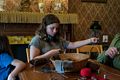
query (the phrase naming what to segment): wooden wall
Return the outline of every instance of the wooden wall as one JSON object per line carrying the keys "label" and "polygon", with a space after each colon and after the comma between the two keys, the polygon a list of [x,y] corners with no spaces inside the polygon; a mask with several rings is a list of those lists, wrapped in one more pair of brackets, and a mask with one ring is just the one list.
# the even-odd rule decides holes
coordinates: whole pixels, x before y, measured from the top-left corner
{"label": "wooden wall", "polygon": [[38,28],[40,24],[32,24],[28,23],[30,24],[26,23],[28,24],[22,23],[0,23],[0,31],[1,33],[5,33],[7,35],[14,36],[18,36],[16,35],[21,36],[30,36],[34,35],[36,29]]}
{"label": "wooden wall", "polygon": [[[116,33],[120,32],[120,0],[107,0],[107,3],[97,3],[81,2],[81,0],[69,0],[68,5],[69,9],[68,12],[71,13],[76,13],[78,14],[78,18],[79,22],[77,25],[72,25],[72,29],[70,29],[72,33],[71,35],[72,37],[72,41],[77,40],[79,40],[84,39],[89,37],[90,33],[91,32],[89,28],[92,22],[92,21],[96,20],[100,21],[100,23],[102,27],[102,31],[101,31],[102,33],[100,34],[105,34],[109,35],[109,39],[111,40]],[[39,25],[40,24],[18,24],[20,23],[10,24],[0,23],[0,32],[3,32],[9,35],[34,35],[35,30],[36,30]]]}
{"label": "wooden wall", "polygon": [[[9,36],[34,36],[35,34],[35,32],[40,25],[41,24],[35,23],[0,23],[0,33],[3,33]],[[74,31],[72,29],[73,26],[74,28],[75,24],[61,24],[61,28],[60,33],[61,31],[61,36],[62,36],[66,39],[72,41],[74,40],[74,36],[72,35]]]}

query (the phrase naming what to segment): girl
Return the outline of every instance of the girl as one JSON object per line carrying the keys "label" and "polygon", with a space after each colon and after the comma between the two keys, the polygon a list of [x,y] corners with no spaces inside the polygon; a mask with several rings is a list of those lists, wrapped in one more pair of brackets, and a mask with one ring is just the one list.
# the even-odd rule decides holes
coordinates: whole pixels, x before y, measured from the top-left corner
{"label": "girl", "polygon": [[[13,58],[12,55],[9,43],[8,38],[4,35],[0,35],[0,80],[15,80],[15,78],[20,71],[24,69],[26,65],[24,65],[26,64],[21,61]],[[13,65],[14,67],[14,68],[12,71],[11,69]]]}
{"label": "girl", "polygon": [[58,55],[58,53],[61,51],[59,50],[70,49],[74,49],[87,44],[92,43],[96,43],[98,39],[99,38],[92,38],[81,41],[72,42],[68,41],[65,40],[60,37],[59,28],[60,30],[60,22],[58,18],[54,15],[53,14],[49,14],[47,15],[43,18],[42,23],[40,27],[36,32],[36,34],[33,38],[30,44],[30,57],[31,61],[33,59],[39,59],[44,58],[49,59],[50,57]]}

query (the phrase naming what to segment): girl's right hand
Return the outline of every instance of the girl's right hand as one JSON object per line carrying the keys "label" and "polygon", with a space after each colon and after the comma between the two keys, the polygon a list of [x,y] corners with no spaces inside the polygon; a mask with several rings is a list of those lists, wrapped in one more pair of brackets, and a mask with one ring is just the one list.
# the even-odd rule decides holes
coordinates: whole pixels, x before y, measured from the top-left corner
{"label": "girl's right hand", "polygon": [[45,54],[48,58],[54,57],[52,56],[57,56],[60,52],[61,49],[53,49],[49,51]]}
{"label": "girl's right hand", "polygon": [[59,54],[61,49],[53,49],[49,51],[42,55],[38,56],[36,56],[33,60],[32,58],[33,61],[39,59],[44,58],[48,59],[46,58],[50,58]]}
{"label": "girl's right hand", "polygon": [[55,55],[61,52],[59,51],[62,49],[53,49],[51,50],[50,51],[51,56],[52,55]]}
{"label": "girl's right hand", "polygon": [[97,43],[99,39],[100,38],[92,37],[94,38],[90,38],[90,42],[93,43]]}

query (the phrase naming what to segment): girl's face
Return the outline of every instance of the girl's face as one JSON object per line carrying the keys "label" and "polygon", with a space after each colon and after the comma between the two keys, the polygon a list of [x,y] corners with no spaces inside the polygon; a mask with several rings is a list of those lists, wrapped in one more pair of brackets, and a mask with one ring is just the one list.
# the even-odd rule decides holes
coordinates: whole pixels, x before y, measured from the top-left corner
{"label": "girl's face", "polygon": [[59,27],[59,23],[54,23],[46,26],[46,31],[48,35],[53,36],[58,32]]}

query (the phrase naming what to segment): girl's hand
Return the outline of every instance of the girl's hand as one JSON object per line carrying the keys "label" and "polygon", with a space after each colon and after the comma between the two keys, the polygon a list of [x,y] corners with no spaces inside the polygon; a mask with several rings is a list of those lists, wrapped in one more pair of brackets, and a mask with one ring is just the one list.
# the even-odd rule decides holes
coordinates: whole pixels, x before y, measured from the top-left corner
{"label": "girl's hand", "polygon": [[47,58],[45,59],[50,58],[59,54],[61,49],[53,49],[49,51],[44,54],[37,57],[37,56],[33,59],[31,60],[34,61],[38,59],[45,58]]}
{"label": "girl's hand", "polygon": [[13,76],[9,75],[7,80],[15,80],[15,76]]}
{"label": "girl's hand", "polygon": [[93,43],[97,43],[99,39],[100,38],[92,37],[94,38],[90,38],[90,42]]}
{"label": "girl's hand", "polygon": [[45,54],[50,58],[54,56],[57,56],[60,52],[61,49],[53,49],[49,51]]}
{"label": "girl's hand", "polygon": [[107,55],[112,58],[116,57],[115,56],[116,54],[117,56],[118,52],[117,48],[113,47],[110,47],[105,53],[105,55]]}
{"label": "girl's hand", "polygon": [[51,55],[55,55],[61,52],[59,51],[62,49],[52,49],[50,52]]}

